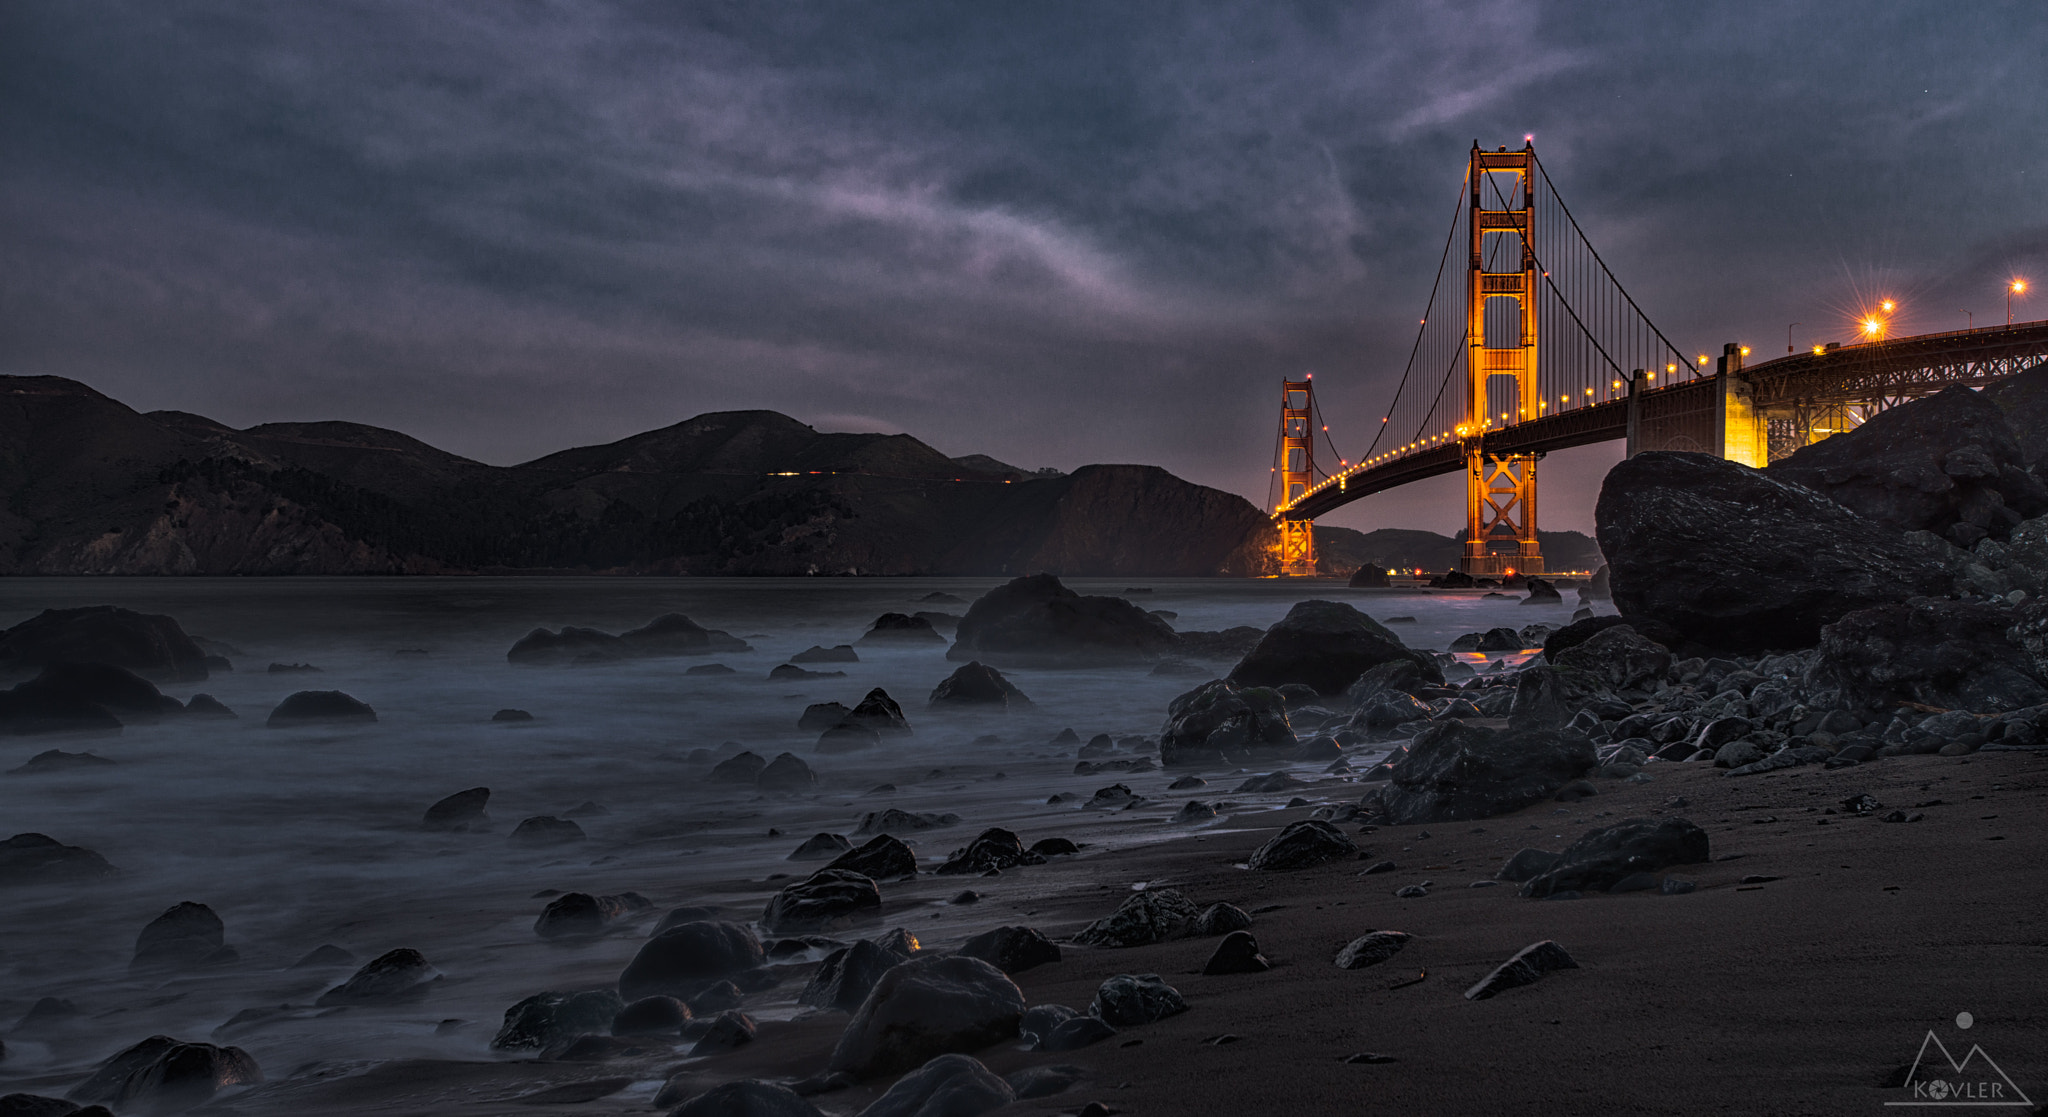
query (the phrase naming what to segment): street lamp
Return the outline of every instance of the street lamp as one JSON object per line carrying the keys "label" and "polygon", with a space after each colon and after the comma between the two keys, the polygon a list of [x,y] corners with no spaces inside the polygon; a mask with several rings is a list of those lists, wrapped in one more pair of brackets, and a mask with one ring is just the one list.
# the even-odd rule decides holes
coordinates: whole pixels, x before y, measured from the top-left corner
{"label": "street lamp", "polygon": [[2027,289],[2026,280],[2016,278],[2009,283],[2007,290],[2007,323],[2008,327],[2012,325],[2012,311],[2011,302],[2014,294],[2024,294]]}
{"label": "street lamp", "polygon": [[1793,328],[1803,323],[1796,322],[1788,324],[1787,343],[1787,351],[1789,355],[1796,351],[1792,342],[1792,332]]}
{"label": "street lamp", "polygon": [[1963,308],[1960,312],[1966,313],[1966,330],[1974,330],[1974,317],[1973,312]]}

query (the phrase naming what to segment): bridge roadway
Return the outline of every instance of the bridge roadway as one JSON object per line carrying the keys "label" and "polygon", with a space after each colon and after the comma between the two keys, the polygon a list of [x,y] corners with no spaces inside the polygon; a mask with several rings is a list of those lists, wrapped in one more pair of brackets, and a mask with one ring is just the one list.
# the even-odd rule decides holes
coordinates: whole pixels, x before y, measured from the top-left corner
{"label": "bridge roadway", "polygon": [[[1755,406],[1762,411],[1793,405],[1824,406],[1901,399],[1932,393],[1952,384],[1981,387],[2048,357],[2048,320],[2014,325],[1921,335],[1791,355],[1743,368],[1739,374],[1753,386]],[[1464,447],[1455,441],[1405,454],[1370,466],[1355,467],[1322,482],[1278,517],[1313,519],[1364,496],[1464,469]],[[1630,400],[1621,398],[1558,412],[1482,435],[1482,448],[1486,454],[1501,456],[1535,454],[1627,438]],[[1717,379],[1710,375],[1639,391],[1638,403],[1647,407],[1652,397],[1679,410],[1710,409]]]}

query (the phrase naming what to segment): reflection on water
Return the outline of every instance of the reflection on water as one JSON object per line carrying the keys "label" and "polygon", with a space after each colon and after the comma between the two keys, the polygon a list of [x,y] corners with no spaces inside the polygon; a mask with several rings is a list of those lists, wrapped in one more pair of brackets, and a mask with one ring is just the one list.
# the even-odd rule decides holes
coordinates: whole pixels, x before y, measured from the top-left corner
{"label": "reflection on water", "polygon": [[[481,1059],[505,1007],[534,991],[607,985],[638,946],[638,934],[557,946],[532,933],[543,889],[643,893],[665,908],[700,901],[755,914],[799,841],[817,831],[851,832],[863,812],[889,806],[960,813],[960,826],[923,835],[920,856],[942,855],[986,825],[1011,825],[1029,841],[1054,834],[1119,844],[1184,834],[1163,821],[1187,794],[1166,792],[1173,774],[1074,776],[1074,750],[1047,746],[1056,732],[1156,734],[1167,702],[1192,683],[1134,668],[1009,672],[1035,706],[1002,716],[925,708],[926,696],[952,669],[941,646],[863,648],[844,678],[770,683],[768,669],[809,645],[852,643],[880,612],[966,609],[918,602],[935,591],[971,600],[998,580],[324,579],[8,579],[0,583],[0,627],[47,608],[106,603],[173,615],[192,634],[234,645],[236,671],[170,693],[210,692],[242,715],[236,722],[167,722],[88,742],[0,737],[0,769],[50,747],[91,748],[116,766],[0,779],[0,832],[38,831],[100,852],[125,872],[105,883],[14,891],[8,896],[0,1027],[48,994],[76,1002],[76,1018],[8,1033],[0,1085],[79,1069],[153,1032],[198,1039],[250,1006],[309,1003],[349,970],[287,971],[293,961],[329,942],[365,961],[395,946],[418,947],[446,976],[426,1000],[404,1007],[293,1014],[222,1037],[250,1049],[273,1079],[309,1063],[430,1055]],[[1173,614],[1180,630],[1272,625],[1297,599],[1347,599],[1375,617],[1414,616],[1394,629],[1412,646],[1442,649],[1464,632],[1569,619],[1571,607],[1283,581],[1163,580],[1131,600]],[[698,659],[660,659],[575,668],[512,667],[503,654],[527,630],[573,623],[619,632],[671,610],[748,640],[753,653],[717,656],[736,676],[686,676]],[[206,902],[223,918],[241,962],[166,979],[126,972],[138,930],[179,900]],[[855,702],[878,685],[901,701],[917,733],[868,752],[820,757],[795,722],[807,702]],[[788,800],[710,783],[688,753],[728,741],[770,758],[791,750],[818,770],[817,793]],[[264,715],[298,689],[341,689],[373,705],[380,721],[364,728],[266,730]],[[441,796],[479,784],[490,788],[491,833],[423,833],[421,812]],[[1161,806],[1115,825],[1047,797],[1122,781]],[[504,836],[525,816],[572,814],[590,837],[576,846],[538,851],[509,848]],[[928,944],[947,945],[1002,918],[957,908],[941,931],[919,927]],[[786,1015],[794,988],[785,988],[748,1011]],[[1078,592],[1122,594],[1130,583],[1074,580]],[[319,674],[267,674],[270,662],[313,664]],[[532,723],[490,723],[507,706],[533,712]]]}

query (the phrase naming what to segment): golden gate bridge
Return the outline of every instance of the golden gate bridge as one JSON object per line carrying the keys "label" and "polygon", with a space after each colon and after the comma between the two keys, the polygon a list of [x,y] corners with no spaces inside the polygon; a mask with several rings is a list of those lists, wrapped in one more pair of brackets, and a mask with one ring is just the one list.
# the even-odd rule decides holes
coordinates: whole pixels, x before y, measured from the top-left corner
{"label": "golden gate bridge", "polygon": [[1315,573],[1314,519],[1354,500],[1408,483],[1463,470],[1466,476],[1466,534],[1460,569],[1476,578],[1544,572],[1538,535],[1537,463],[1552,450],[1625,439],[1629,456],[1647,450],[1702,451],[1759,468],[1899,402],[1955,384],[1982,386],[2048,359],[2048,320],[1885,339],[1881,318],[1867,322],[1868,342],[1824,346],[1751,365],[1748,348],[1729,342],[1717,358],[1682,351],[1650,320],[1597,253],[1557,191],[1533,148],[1484,150],[1475,142],[1432,288],[1406,366],[1365,453],[1355,460],[1338,454],[1309,379],[1285,381],[1270,500],[1285,575]]}

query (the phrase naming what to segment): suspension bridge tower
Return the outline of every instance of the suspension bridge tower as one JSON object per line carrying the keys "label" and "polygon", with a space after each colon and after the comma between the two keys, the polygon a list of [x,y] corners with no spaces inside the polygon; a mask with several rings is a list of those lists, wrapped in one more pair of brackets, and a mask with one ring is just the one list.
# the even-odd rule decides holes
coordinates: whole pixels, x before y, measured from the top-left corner
{"label": "suspension bridge tower", "polygon": [[1275,513],[1279,517],[1281,573],[1286,576],[1313,576],[1317,570],[1312,519],[1291,517],[1286,511],[1315,485],[1313,456],[1314,404],[1312,378],[1299,381],[1283,381],[1283,390],[1278,471],[1279,483]]}
{"label": "suspension bridge tower", "polygon": [[[1535,159],[1532,142],[1519,151],[1484,151],[1475,143],[1470,156],[1466,415],[1457,432],[1463,447],[1467,480],[1468,530],[1461,569],[1471,576],[1542,573],[1543,562],[1537,537],[1536,455],[1496,456],[1483,451],[1485,432],[1538,417],[1542,409],[1538,378],[1538,318],[1536,300],[1543,274],[1534,249]],[[1495,540],[1513,540],[1513,552],[1494,553]],[[1503,189],[1499,176],[1514,176],[1511,188]]]}

